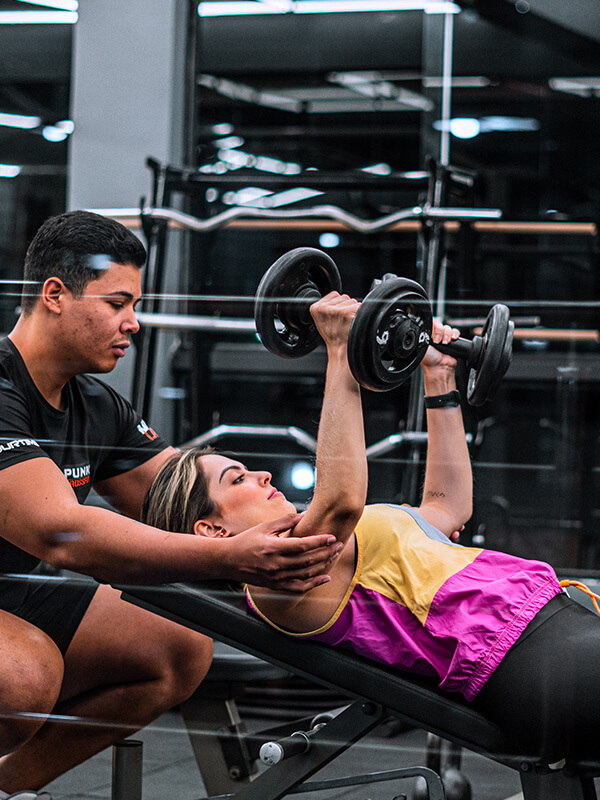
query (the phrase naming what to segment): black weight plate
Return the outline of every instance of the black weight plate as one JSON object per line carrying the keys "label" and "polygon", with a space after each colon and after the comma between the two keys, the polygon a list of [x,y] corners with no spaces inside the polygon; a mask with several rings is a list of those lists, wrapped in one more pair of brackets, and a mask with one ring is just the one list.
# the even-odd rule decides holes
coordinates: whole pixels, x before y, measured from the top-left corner
{"label": "black weight plate", "polygon": [[469,403],[474,406],[480,406],[485,402],[493,399],[510,363],[512,355],[512,344],[514,325],[510,319],[510,312],[507,306],[502,304],[496,304],[491,308],[485,321],[481,335],[483,341],[482,350],[477,365],[469,371],[467,390],[467,398]]}
{"label": "black weight plate", "polygon": [[508,327],[507,333],[503,348],[501,359],[501,363],[498,369],[498,372],[503,378],[506,373],[511,363],[512,359],[514,332],[515,327],[514,322],[510,319]]}
{"label": "black weight plate", "polygon": [[286,358],[299,358],[314,350],[322,341],[308,310],[310,303],[303,294],[313,294],[313,300],[332,291],[341,291],[341,279],[335,262],[325,253],[315,248],[302,247],[291,250],[280,257],[266,272],[260,282],[255,296],[254,313],[257,331],[263,345],[273,354]]}
{"label": "black weight plate", "polygon": [[432,316],[431,307],[423,288],[417,283],[408,279],[394,277],[387,279],[374,287],[364,299],[352,323],[348,344],[348,356],[351,369],[358,382],[364,387],[373,391],[388,391],[402,384],[412,373],[420,363],[430,342],[432,326]]}

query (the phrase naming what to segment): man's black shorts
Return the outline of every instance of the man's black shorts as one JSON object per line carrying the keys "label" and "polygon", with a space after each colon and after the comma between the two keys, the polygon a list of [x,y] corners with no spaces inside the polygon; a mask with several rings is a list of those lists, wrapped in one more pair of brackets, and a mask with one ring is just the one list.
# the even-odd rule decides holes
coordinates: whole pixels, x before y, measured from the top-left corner
{"label": "man's black shorts", "polygon": [[4,575],[0,575],[0,609],[19,617],[45,632],[56,644],[64,655],[98,587],[97,582],[83,576],[67,577],[59,577],[35,574]]}

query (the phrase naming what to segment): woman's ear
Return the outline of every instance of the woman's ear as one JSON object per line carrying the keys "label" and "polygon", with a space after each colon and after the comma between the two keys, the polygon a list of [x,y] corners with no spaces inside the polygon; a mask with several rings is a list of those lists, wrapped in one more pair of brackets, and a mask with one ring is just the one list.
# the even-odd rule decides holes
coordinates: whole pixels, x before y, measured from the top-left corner
{"label": "woman's ear", "polygon": [[224,537],[228,535],[227,531],[209,520],[198,520],[194,523],[193,530],[194,534],[197,535],[213,538]]}

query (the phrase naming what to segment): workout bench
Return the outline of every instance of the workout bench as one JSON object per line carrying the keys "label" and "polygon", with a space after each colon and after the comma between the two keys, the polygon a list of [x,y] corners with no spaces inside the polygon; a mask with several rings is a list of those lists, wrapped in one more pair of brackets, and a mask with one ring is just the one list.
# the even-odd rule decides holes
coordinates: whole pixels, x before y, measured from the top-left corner
{"label": "workout bench", "polygon": [[[284,759],[241,788],[235,795],[236,800],[279,800],[303,784],[302,791],[331,788],[330,782],[305,781],[380,723],[387,716],[397,717],[413,726],[432,733],[518,771],[525,800],[597,800],[593,777],[600,774],[600,768],[589,770],[578,764],[550,765],[541,762],[535,753],[521,753],[496,725],[474,710],[466,700],[440,691],[433,680],[401,673],[343,650],[312,642],[293,639],[271,628],[248,610],[244,594],[222,582],[203,582],[195,584],[174,584],[156,587],[117,587],[125,600],[198,631],[284,669],[348,696],[350,704],[323,726],[309,734],[310,746],[307,751]],[[427,782],[430,800],[444,800],[444,791],[439,777],[431,770],[418,767],[349,778],[345,786],[421,775]]]}

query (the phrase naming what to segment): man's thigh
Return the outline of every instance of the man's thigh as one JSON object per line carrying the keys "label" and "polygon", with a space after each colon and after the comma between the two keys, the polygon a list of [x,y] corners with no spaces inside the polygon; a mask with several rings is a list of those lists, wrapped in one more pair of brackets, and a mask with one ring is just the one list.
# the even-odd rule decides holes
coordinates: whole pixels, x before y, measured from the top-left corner
{"label": "man's thigh", "polygon": [[182,681],[200,681],[208,669],[212,658],[212,641],[205,636],[122,600],[118,591],[107,585],[100,585],[70,644],[65,657],[65,676],[60,700],[68,699],[107,684],[117,685],[134,681],[152,681],[161,678],[167,670],[179,675]]}

